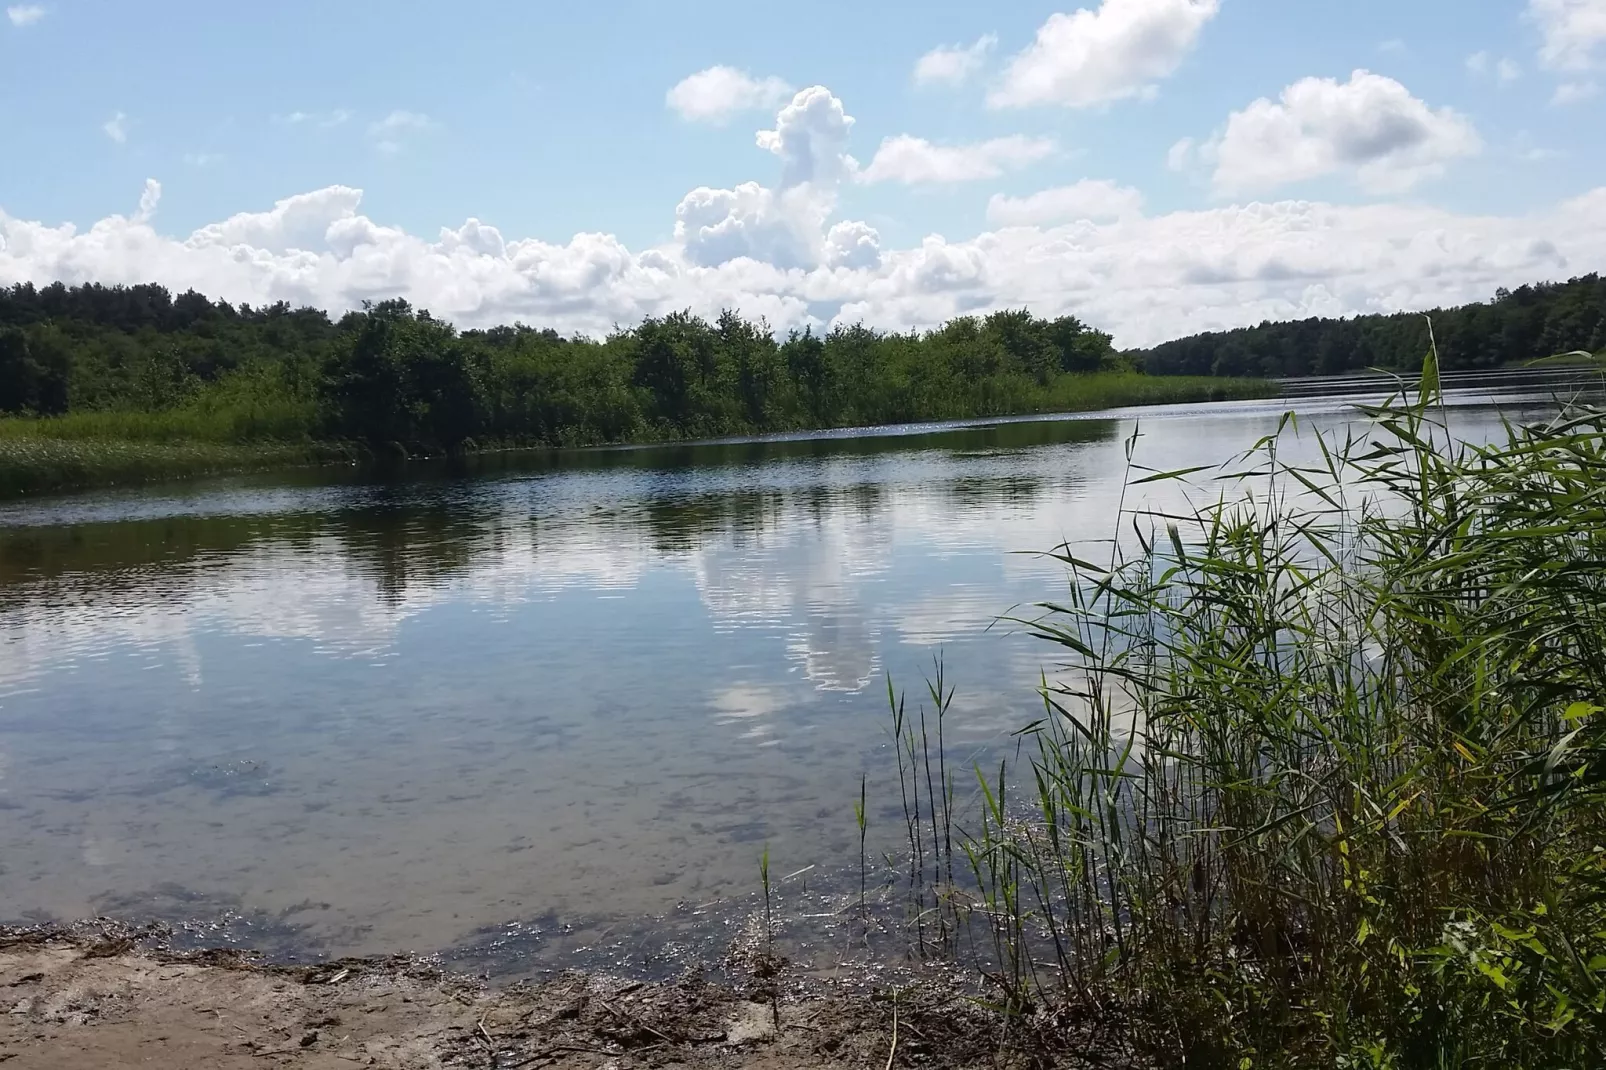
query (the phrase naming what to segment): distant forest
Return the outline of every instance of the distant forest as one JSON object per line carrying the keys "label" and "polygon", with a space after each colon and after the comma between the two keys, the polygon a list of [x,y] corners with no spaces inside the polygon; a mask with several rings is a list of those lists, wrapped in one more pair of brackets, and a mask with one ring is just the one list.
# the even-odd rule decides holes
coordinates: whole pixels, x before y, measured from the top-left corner
{"label": "distant forest", "polygon": [[1337,374],[1375,368],[1398,370],[1418,367],[1429,345],[1427,315],[1431,317],[1443,369],[1491,368],[1574,350],[1606,351],[1606,279],[1592,273],[1563,283],[1528,284],[1515,290],[1499,289],[1492,301],[1427,312],[1263,323],[1254,327],[1195,335],[1127,354],[1152,374],[1240,376],[1273,378]]}
{"label": "distant forest", "polygon": [[[334,439],[429,450],[490,442],[556,445],[707,437],[763,431],[989,415],[1172,398],[1140,396],[1151,380],[1134,372],[1106,335],[1069,316],[1046,321],[1019,310],[956,319],[927,333],[883,333],[855,325],[776,338],[767,325],[728,311],[712,323],[684,312],[649,319],[601,339],[571,338],[523,324],[462,332],[401,300],[384,301],[334,319],[318,309],[228,304],[191,291],[175,296],[159,285],[119,287],[20,284],[0,291],[0,413],[31,416],[149,414],[161,419],[115,422],[121,432],[234,441]],[[1226,389],[1192,384],[1192,395]],[[82,425],[109,427],[113,421],[88,419]]]}
{"label": "distant forest", "polygon": [[[855,325],[775,337],[767,324],[728,311],[711,322],[685,312],[650,318],[596,340],[523,325],[460,331],[401,300],[379,302],[335,319],[312,307],[230,305],[191,291],[175,296],[161,286],[57,285],[0,287],[0,415],[85,416],[82,432],[242,442],[336,440],[430,450],[486,443],[558,445],[699,438],[802,428],[864,425],[1264,393],[1245,382],[1209,384],[1202,377],[1276,377],[1417,366],[1429,342],[1422,314],[1306,320],[1193,336],[1141,351],[1117,352],[1109,335],[1070,316],[1044,320],[1022,309],[956,319],[926,332],[886,333]],[[1445,369],[1490,367],[1574,349],[1606,350],[1606,280],[1593,276],[1499,292],[1493,301],[1431,313]]]}

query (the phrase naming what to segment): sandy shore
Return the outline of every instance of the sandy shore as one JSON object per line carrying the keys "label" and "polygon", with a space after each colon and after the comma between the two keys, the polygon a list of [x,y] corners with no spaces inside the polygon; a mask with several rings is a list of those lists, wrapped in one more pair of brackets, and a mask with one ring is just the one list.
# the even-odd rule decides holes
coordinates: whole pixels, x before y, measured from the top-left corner
{"label": "sandy shore", "polygon": [[228,1070],[273,1066],[331,1070],[367,1067],[401,1070],[447,1067],[615,1070],[667,1067],[791,1070],[804,1067],[867,1067],[1132,1066],[1084,1025],[1009,1031],[1001,1020],[957,993],[919,986],[898,993],[790,996],[771,1002],[772,987],[759,979],[745,992],[691,978],[659,985],[571,972],[546,982],[494,988],[443,973],[427,962],[409,959],[349,960],[298,967],[262,966],[238,951],[174,952],[148,946],[117,926],[0,930],[0,1067],[6,1070],[104,1070],[127,1067]]}

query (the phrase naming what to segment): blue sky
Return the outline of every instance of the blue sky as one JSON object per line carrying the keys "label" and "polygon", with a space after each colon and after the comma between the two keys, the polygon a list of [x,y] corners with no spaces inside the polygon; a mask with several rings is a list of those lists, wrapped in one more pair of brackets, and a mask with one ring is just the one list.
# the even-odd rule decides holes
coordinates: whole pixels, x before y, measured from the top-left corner
{"label": "blue sky", "polygon": [[[730,2],[275,4],[45,0],[9,6],[0,32],[0,138],[0,281],[161,281],[243,300],[289,299],[338,308],[393,289],[466,324],[519,318],[587,332],[675,307],[739,306],[781,327],[858,318],[885,327],[924,326],[966,311],[1026,303],[1046,313],[1074,309],[1131,341],[1273,316],[1360,311],[1487,296],[1495,284],[1601,269],[1606,195],[1593,195],[1606,169],[1606,0],[1355,0],[1339,5],[1260,0],[1086,0],[1076,3],[815,3],[805,8]],[[814,86],[816,103],[780,123],[776,114]],[[757,145],[759,130],[781,130],[783,145]]]}

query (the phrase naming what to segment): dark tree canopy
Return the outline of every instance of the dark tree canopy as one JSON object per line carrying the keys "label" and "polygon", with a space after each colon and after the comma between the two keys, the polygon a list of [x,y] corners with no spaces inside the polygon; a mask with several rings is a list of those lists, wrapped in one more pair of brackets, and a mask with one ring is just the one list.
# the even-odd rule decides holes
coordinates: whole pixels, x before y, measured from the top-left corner
{"label": "dark tree canopy", "polygon": [[1443,367],[1448,370],[1490,368],[1575,350],[1598,352],[1606,348],[1606,279],[1594,273],[1562,283],[1544,283],[1497,291],[1492,301],[1427,312],[1263,323],[1255,327],[1191,336],[1128,354],[1151,373],[1266,377],[1271,378],[1337,374],[1375,368],[1403,370],[1418,366],[1429,345],[1427,317],[1431,317]]}
{"label": "dark tree canopy", "polygon": [[234,422],[236,437],[293,436],[358,440],[382,447],[452,448],[473,438],[513,443],[571,444],[653,437],[685,438],[797,428],[1000,414],[1053,407],[1072,378],[1100,370],[1131,371],[1107,335],[1069,317],[1043,321],[1023,309],[959,318],[927,333],[886,333],[855,325],[776,336],[768,325],[727,311],[711,323],[686,311],[653,318],[597,341],[517,324],[463,332],[400,299],[381,302],[332,320],[323,311],[280,303],[262,307],[214,302],[193,291],[175,297],[159,285],[119,287],[24,284],[0,290],[0,413],[47,415],[89,411],[198,411]]}
{"label": "dark tree canopy", "polygon": [[[232,438],[329,438],[447,450],[470,440],[561,445],[649,438],[677,438],[1037,411],[1065,404],[1086,372],[1139,369],[1154,375],[1282,377],[1416,367],[1428,345],[1427,321],[1420,313],[1303,320],[1193,336],[1123,355],[1113,349],[1110,336],[1070,316],[1044,320],[1023,309],[960,317],[927,332],[885,333],[855,324],[776,336],[768,325],[727,311],[711,323],[686,311],[655,317],[596,340],[520,324],[461,331],[402,300],[381,301],[333,320],[323,311],[280,302],[259,307],[214,301],[192,290],[175,296],[162,286],[55,285],[0,288],[0,413],[46,415],[103,411],[188,413]],[[1490,302],[1431,312],[1445,369],[1490,367],[1574,349],[1606,350],[1606,279],[1590,276],[1499,291]]]}

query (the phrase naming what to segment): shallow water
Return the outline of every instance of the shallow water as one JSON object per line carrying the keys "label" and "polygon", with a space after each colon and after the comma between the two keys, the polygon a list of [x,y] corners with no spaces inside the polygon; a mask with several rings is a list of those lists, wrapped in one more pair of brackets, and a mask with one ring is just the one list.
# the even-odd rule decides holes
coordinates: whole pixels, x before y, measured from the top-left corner
{"label": "shallow water", "polygon": [[[774,872],[828,874],[858,865],[853,805],[862,773],[870,779],[872,856],[895,845],[902,814],[887,741],[886,673],[915,693],[939,652],[957,694],[946,741],[959,760],[995,753],[1038,709],[1032,688],[1055,654],[997,618],[1064,589],[1060,569],[1030,552],[1109,535],[1122,488],[1125,440],[1141,418],[1137,462],[1161,470],[1225,460],[1273,429],[1287,406],[1329,428],[1356,420],[1351,397],[1302,397],[1292,401],[1169,407],[980,425],[948,425],[692,446],[496,456],[465,466],[420,467],[383,483],[328,469],[0,504],[0,917],[228,918],[283,948],[334,954],[486,947],[507,933],[542,934],[551,950],[570,929],[592,942],[753,894],[766,843]],[[1473,439],[1497,432],[1499,416],[1554,410],[1547,393],[1455,392],[1455,431]]]}

